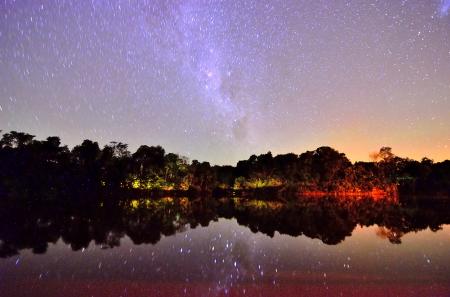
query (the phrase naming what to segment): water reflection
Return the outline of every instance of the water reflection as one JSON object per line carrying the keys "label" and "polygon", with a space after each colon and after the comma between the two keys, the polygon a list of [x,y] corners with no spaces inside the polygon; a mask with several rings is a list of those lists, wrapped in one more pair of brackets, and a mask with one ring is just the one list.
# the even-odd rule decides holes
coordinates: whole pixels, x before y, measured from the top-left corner
{"label": "water reflection", "polygon": [[394,244],[399,244],[406,233],[428,229],[435,231],[440,230],[442,225],[450,223],[450,207],[445,203],[435,203],[427,205],[411,205],[407,206],[369,199],[312,198],[292,203],[234,198],[189,200],[188,198],[167,198],[157,199],[144,198],[138,199],[104,199],[89,203],[73,204],[65,203],[29,204],[25,208],[23,204],[7,203],[0,208],[0,257],[10,257],[16,255],[23,249],[31,249],[36,254],[46,253],[49,243],[56,243],[59,239],[76,251],[87,248],[92,241],[103,249],[120,246],[120,239],[126,236],[136,245],[158,243],[163,236],[168,236],[201,226],[206,226],[220,218],[235,219],[239,225],[247,227],[254,233],[262,233],[272,238],[276,232],[296,237],[302,235],[315,239],[320,239],[324,244],[333,245],[341,243],[351,234],[357,226],[378,226],[376,234]]}
{"label": "water reflection", "polygon": [[0,277],[0,296],[207,296],[450,296],[450,235],[450,214],[448,204],[436,203],[428,205],[401,205],[368,199],[306,198],[300,202],[290,203],[235,198],[190,200],[186,198],[137,199],[87,198],[76,203],[59,199],[52,202],[27,203],[3,200],[0,210]]}

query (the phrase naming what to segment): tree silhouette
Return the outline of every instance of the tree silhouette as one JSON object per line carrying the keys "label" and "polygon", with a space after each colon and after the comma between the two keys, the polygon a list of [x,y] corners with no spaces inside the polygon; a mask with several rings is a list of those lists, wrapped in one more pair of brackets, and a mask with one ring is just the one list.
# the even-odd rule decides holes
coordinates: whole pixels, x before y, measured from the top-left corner
{"label": "tree silhouette", "polygon": [[93,190],[97,191],[138,190],[152,191],[153,195],[162,195],[166,192],[182,192],[186,195],[213,193],[217,195],[228,195],[232,193],[237,195],[261,194],[275,198],[278,194],[295,196],[287,200],[295,199],[300,195],[352,194],[357,195],[379,193],[376,195],[395,196],[399,194],[428,194],[450,196],[450,161],[434,162],[427,158],[417,161],[396,156],[390,147],[382,147],[378,153],[373,154],[374,162],[357,162],[352,164],[345,155],[330,147],[325,146],[298,155],[292,153],[274,156],[271,152],[251,156],[246,160],[239,161],[236,166],[211,166],[208,162],[188,161],[188,159],[173,153],[166,153],[162,147],[142,145],[133,153],[129,153],[127,144],[119,142],[111,142],[100,149],[99,143],[89,140],[85,140],[71,150],[62,145],[59,137],[53,136],[41,141],[26,133],[13,131],[4,134],[0,140],[0,193],[17,194],[21,192],[33,192],[38,193],[37,189],[52,188],[55,196],[60,192]]}

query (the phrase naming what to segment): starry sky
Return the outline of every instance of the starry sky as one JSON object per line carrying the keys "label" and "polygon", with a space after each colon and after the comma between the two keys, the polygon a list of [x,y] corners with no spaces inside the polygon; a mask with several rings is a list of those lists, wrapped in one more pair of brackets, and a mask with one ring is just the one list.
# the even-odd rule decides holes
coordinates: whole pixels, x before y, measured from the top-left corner
{"label": "starry sky", "polygon": [[254,153],[300,153],[326,144],[346,153],[352,161],[369,159],[369,154],[384,146],[391,146],[397,155],[419,159],[425,155],[437,161],[450,158],[450,0],[306,1],[132,1],[23,1],[1,0],[0,5],[0,129],[24,131],[36,135],[38,139],[57,134],[70,148],[88,137],[103,145],[111,141],[125,142],[133,152],[140,144],[161,145],[168,151],[215,164],[232,164]]}

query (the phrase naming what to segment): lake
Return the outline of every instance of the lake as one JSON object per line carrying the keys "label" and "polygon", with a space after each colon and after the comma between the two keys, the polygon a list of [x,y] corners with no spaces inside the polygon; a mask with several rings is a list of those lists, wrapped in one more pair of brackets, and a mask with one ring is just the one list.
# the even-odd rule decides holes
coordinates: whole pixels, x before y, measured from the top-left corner
{"label": "lake", "polygon": [[20,207],[16,205],[3,206],[1,212],[0,245],[0,296],[283,296],[450,296],[450,209],[446,203],[401,205],[365,200],[313,199],[299,203],[285,203],[234,198],[217,201],[191,200],[184,198],[144,199],[125,199],[109,204],[103,201],[87,206],[64,204]]}

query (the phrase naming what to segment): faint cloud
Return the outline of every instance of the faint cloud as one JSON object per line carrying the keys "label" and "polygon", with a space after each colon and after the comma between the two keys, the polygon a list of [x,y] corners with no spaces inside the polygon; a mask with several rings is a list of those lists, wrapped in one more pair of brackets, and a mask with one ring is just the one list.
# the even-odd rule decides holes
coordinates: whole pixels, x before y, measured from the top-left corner
{"label": "faint cloud", "polygon": [[248,120],[247,116],[246,116],[242,118],[235,121],[234,120],[233,127],[233,134],[236,140],[243,140],[245,139],[247,135],[248,125]]}
{"label": "faint cloud", "polygon": [[450,0],[441,0],[441,2],[439,8],[439,15],[442,17],[448,16],[450,8]]}

